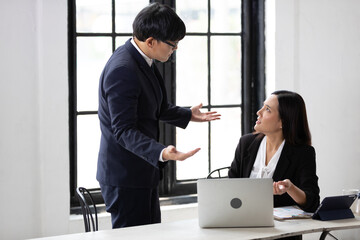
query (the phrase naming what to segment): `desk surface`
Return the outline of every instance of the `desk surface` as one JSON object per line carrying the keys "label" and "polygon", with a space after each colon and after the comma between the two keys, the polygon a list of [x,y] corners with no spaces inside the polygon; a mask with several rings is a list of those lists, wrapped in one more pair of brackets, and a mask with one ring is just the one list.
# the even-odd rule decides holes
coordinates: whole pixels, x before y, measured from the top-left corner
{"label": "desk surface", "polygon": [[84,233],[71,234],[45,238],[40,238],[43,240],[76,240],[80,239],[85,240],[103,239],[110,240],[127,239],[125,240],[142,239],[157,240],[161,239],[198,240],[202,239],[211,240],[227,239],[231,240],[250,239],[274,239],[280,237],[284,237],[304,234],[318,232],[357,228],[360,228],[360,216],[355,219],[348,219],[332,221],[321,221],[309,219],[296,219],[281,221],[275,221],[274,227],[250,228],[219,228],[203,229],[199,227],[197,219],[158,224],[148,225],[103,231]]}

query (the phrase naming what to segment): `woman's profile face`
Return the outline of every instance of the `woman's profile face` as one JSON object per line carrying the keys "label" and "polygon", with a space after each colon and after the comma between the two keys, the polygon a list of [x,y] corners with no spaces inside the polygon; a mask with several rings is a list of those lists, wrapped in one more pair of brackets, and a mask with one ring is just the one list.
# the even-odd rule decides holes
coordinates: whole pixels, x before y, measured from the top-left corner
{"label": "woman's profile face", "polygon": [[276,133],[282,132],[282,124],[278,110],[278,104],[279,106],[278,100],[276,95],[270,95],[264,102],[264,104],[262,108],[257,112],[258,117],[255,125],[254,128],[256,131],[262,133],[266,135]]}

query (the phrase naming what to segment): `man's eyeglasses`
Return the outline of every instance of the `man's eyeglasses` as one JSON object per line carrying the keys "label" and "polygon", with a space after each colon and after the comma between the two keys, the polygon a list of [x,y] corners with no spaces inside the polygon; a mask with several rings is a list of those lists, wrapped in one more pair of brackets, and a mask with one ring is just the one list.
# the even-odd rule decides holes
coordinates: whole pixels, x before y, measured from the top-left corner
{"label": "man's eyeglasses", "polygon": [[178,44],[178,42],[173,43],[175,44],[168,42],[170,41],[162,41],[172,47],[173,49],[177,48]]}

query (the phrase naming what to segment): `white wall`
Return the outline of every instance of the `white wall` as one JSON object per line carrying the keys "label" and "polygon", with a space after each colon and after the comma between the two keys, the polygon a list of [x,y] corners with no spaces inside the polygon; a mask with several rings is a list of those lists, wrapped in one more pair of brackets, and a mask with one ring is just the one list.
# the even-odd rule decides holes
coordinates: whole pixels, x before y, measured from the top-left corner
{"label": "white wall", "polygon": [[[1,0],[0,5],[0,55],[0,108],[1,112],[0,127],[0,217],[0,239],[22,239],[83,231],[81,219],[73,220],[69,215],[68,86],[67,59],[67,0]],[[360,49],[360,29],[355,27],[360,18],[360,2],[356,0],[276,0],[275,71],[275,88],[293,90],[301,93],[307,104],[314,145],[317,152],[318,174],[320,178],[321,196],[341,194],[342,188],[360,188],[359,153],[360,112],[358,108],[360,83],[357,79],[359,75]],[[173,215],[164,213],[165,222],[178,219]],[[186,213],[192,217],[196,216],[196,211],[192,208]],[[103,218],[105,228],[108,228],[108,216]],[[186,215],[180,215],[179,219],[185,219]]]}
{"label": "white wall", "polygon": [[[360,153],[360,111],[358,105],[360,101],[360,67],[360,28],[356,25],[360,20],[360,1],[356,0],[276,0],[276,7],[276,88],[294,90],[303,96],[307,105],[309,122],[313,138],[313,144],[316,150],[319,181],[322,197],[342,194],[342,188],[360,188],[360,163],[359,159]],[[342,239],[356,239],[360,235],[360,231],[351,235],[343,235]]]}
{"label": "white wall", "polygon": [[69,218],[69,166],[68,133],[68,84],[67,61],[67,1],[51,0],[14,0],[0,2],[1,15],[0,13],[1,38],[0,51],[1,55],[0,64],[1,77],[0,82],[0,106],[1,111],[0,130],[0,189],[1,193],[0,204],[0,239],[19,239],[63,233],[68,232]]}
{"label": "white wall", "polygon": [[339,1],[335,0],[318,1],[308,0],[277,0],[276,52],[276,88],[294,90],[300,93],[306,101],[310,126],[313,136],[313,144],[316,149],[321,191],[322,197],[334,194],[341,194],[342,188],[360,188],[360,163],[359,159],[360,153],[360,111],[358,105],[360,101],[359,91],[360,87],[360,29],[356,24],[360,19],[360,2],[356,0]]}
{"label": "white wall", "polygon": [[[16,234],[19,238],[39,233],[39,229],[35,221],[29,221],[29,219],[40,219],[40,203],[37,197],[41,190],[39,184],[40,180],[39,142],[39,108],[38,87],[37,38],[35,29],[36,23],[36,6],[23,0],[21,5],[15,1],[0,1],[1,12],[0,16],[1,42],[0,46],[1,60],[0,69],[1,74],[0,97],[1,120],[0,129],[0,189],[1,193],[0,204],[0,239]],[[19,233],[19,227],[23,233]]]}

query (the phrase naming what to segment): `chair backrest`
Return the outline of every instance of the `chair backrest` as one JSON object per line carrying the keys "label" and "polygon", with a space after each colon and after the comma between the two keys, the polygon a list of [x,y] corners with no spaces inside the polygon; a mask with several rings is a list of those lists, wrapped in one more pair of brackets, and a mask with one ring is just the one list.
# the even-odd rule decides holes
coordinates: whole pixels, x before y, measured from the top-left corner
{"label": "chair backrest", "polygon": [[91,194],[86,188],[82,187],[78,187],[76,190],[78,200],[79,200],[82,212],[84,223],[85,228],[85,232],[96,231],[98,231],[98,222],[97,209],[92,196],[91,195]]}
{"label": "chair backrest", "polygon": [[228,170],[230,169],[230,165],[229,167],[224,167],[216,169],[212,171],[208,174],[207,179],[216,178],[228,178]]}

